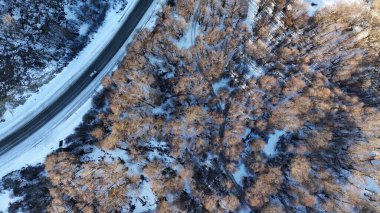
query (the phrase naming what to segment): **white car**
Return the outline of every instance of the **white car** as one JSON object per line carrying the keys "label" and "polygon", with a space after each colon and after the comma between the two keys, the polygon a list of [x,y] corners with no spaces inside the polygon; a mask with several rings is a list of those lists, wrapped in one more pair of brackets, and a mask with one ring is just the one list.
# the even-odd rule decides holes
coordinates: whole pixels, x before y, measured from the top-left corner
{"label": "white car", "polygon": [[96,71],[95,69],[90,75],[90,77],[93,77],[97,75],[98,73],[97,69]]}

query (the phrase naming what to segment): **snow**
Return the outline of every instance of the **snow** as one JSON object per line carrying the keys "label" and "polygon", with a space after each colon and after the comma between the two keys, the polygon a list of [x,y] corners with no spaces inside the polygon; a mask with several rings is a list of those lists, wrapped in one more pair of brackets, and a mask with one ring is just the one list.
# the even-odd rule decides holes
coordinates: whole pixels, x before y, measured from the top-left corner
{"label": "snow", "polygon": [[89,29],[89,24],[87,23],[85,23],[81,25],[80,28],[79,33],[81,36],[85,36],[87,33]]}
{"label": "snow", "polygon": [[166,113],[166,112],[163,108],[163,106],[161,106],[154,108],[152,111],[152,113],[155,115],[162,115]]}
{"label": "snow", "polygon": [[16,9],[15,12],[14,10],[12,16],[15,21],[17,21],[21,19],[21,13],[20,9]]}
{"label": "snow", "polygon": [[357,187],[362,190],[360,193],[363,198],[368,194],[368,192],[375,194],[380,194],[380,187],[378,183],[377,184],[376,179],[368,176],[359,176],[348,173],[347,177],[348,177],[349,182]]}
{"label": "snow", "polygon": [[[222,89],[228,89],[228,92],[232,92],[233,90],[234,89],[230,87],[229,84],[231,80],[232,79],[226,78],[222,78],[211,85],[214,91],[214,93],[218,94],[218,92]],[[224,110],[226,105],[226,102],[219,100],[219,103],[222,109]],[[234,73],[232,73],[232,76],[237,75]]]}
{"label": "snow", "polygon": [[135,176],[139,176],[141,173],[141,164],[139,163],[131,163],[131,160],[127,154],[125,150],[117,148],[113,150],[105,151],[101,149],[97,146],[91,145],[87,145],[85,148],[87,154],[86,154],[81,157],[81,161],[86,162],[94,162],[99,163],[102,161],[109,163],[111,163],[119,159],[123,160],[125,163],[125,165],[128,169],[128,173],[131,175]]}
{"label": "snow", "polygon": [[366,181],[366,185],[365,189],[375,193],[378,194],[380,194],[380,189],[379,185],[375,182],[375,180],[369,177],[365,177]]}
{"label": "snow", "polygon": [[245,130],[242,136],[243,139],[245,139],[249,136],[252,131],[250,128],[245,128]]}
{"label": "snow", "polygon": [[77,21],[78,20],[76,14],[70,9],[69,5],[65,5],[64,10],[65,14],[65,18],[68,20],[73,20]]}
{"label": "snow", "polygon": [[248,72],[245,77],[248,80],[252,78],[252,77],[257,78],[258,78],[265,74],[265,69],[264,71],[263,67],[259,67],[256,62],[252,61],[254,62],[249,63],[248,66]]}
{"label": "snow", "polygon": [[[180,49],[186,49],[190,48],[195,45],[195,42],[196,38],[200,33],[200,26],[197,22],[195,18],[196,14],[196,12],[192,15],[191,19],[187,25],[187,30],[179,40],[173,39],[170,40]],[[198,11],[200,6],[198,2],[195,11]],[[179,17],[176,18],[179,19]]]}
{"label": "snow", "polygon": [[225,78],[221,78],[220,80],[212,84],[213,89],[215,93],[218,93],[219,90],[225,88],[230,88],[229,85],[229,81],[230,83],[231,79]]}
{"label": "snow", "polygon": [[[156,209],[156,197],[153,191],[152,191],[150,183],[146,181],[144,181],[140,186],[139,191],[139,195],[137,196],[133,196],[137,198],[135,198],[133,203],[135,206],[136,207],[134,211],[132,211],[136,213],[149,212],[153,210]],[[142,200],[146,202],[146,203],[144,206],[141,201],[138,198],[144,199]]]}
{"label": "snow", "polygon": [[149,31],[153,31],[154,27],[156,26],[156,22],[158,18],[157,13],[157,12],[161,12],[163,9],[163,5],[168,1],[166,0],[157,0],[157,3],[152,7],[151,7],[147,13],[152,15],[150,17],[145,20],[147,20],[144,25],[144,28],[148,29]]}
{"label": "snow", "polygon": [[[126,47],[133,40],[133,35],[140,31],[155,13],[158,6],[164,0],[156,0],[149,9],[140,22],[132,34],[114,57],[102,71],[101,71],[88,87],[84,89],[82,93],[60,113],[26,140],[4,154],[0,156],[0,179],[10,172],[16,170],[20,169],[25,166],[38,164],[43,162],[48,154],[55,150],[59,147],[59,141],[64,139],[68,136],[73,133],[74,129],[81,123],[83,117],[91,107],[92,98],[94,94],[94,90],[99,91],[101,88],[101,80],[109,73],[115,70],[126,53]],[[52,81],[41,88],[39,92],[32,95],[25,104],[15,109],[13,113],[8,111],[5,122],[0,125],[0,137],[5,137],[6,133],[22,124],[26,117],[32,117],[38,113],[45,105],[52,102],[53,97],[59,96],[73,81],[93,61],[87,60],[99,54],[120,26],[120,16],[124,19],[128,17],[125,13],[129,13],[137,1],[130,2],[122,13],[117,13],[116,9],[109,12],[106,17],[105,22],[96,35],[92,41],[80,54],[77,58],[68,65],[62,73],[57,75]]]}
{"label": "snow", "polygon": [[245,205],[239,209],[239,213],[251,213],[252,212],[250,208],[249,209],[248,205]]}
{"label": "snow", "polygon": [[[324,7],[325,3],[326,0],[306,0],[306,2],[307,2],[309,6],[308,7],[308,15],[311,16],[315,14],[315,12],[319,10]],[[311,5],[313,3],[318,5],[313,6]]]}
{"label": "snow", "polygon": [[233,174],[233,176],[236,182],[241,186],[243,186],[243,181],[244,177],[246,177],[250,176],[250,174],[247,169],[245,165],[246,164],[241,163],[239,166],[238,170]]}
{"label": "snow", "polygon": [[20,197],[14,197],[12,192],[8,190],[5,190],[0,193],[0,212],[7,212],[8,206],[9,208],[9,203],[12,203],[20,199]]}
{"label": "snow", "polygon": [[151,161],[152,161],[155,159],[160,159],[165,162],[168,163],[172,163],[173,161],[174,160],[167,155],[161,153],[158,149],[163,150],[168,149],[168,145],[166,142],[162,141],[158,141],[155,139],[151,139],[149,145],[150,143],[150,147],[154,149],[153,151],[149,151],[147,158],[148,159]]}
{"label": "snow", "polygon": [[[260,0],[248,0],[248,8],[247,19],[245,21],[248,27],[249,26],[253,26],[256,20],[256,16],[258,12],[258,5],[260,2]],[[253,28],[248,28],[251,29]]]}
{"label": "snow", "polygon": [[[362,0],[305,0],[305,1],[308,5],[308,15],[311,16],[315,14],[315,12],[316,12],[326,7],[331,7],[336,6],[336,5],[341,3],[346,4],[354,4],[356,3],[360,5],[365,5],[365,2]],[[318,5],[313,6],[311,5],[313,3]]]}
{"label": "snow", "polygon": [[282,130],[275,130],[273,134],[269,135],[269,138],[267,143],[264,147],[263,152],[268,156],[274,156],[276,153],[275,149],[278,142],[281,136],[283,136],[286,132]]}
{"label": "snow", "polygon": [[184,34],[178,41],[176,40],[174,40],[174,44],[180,49],[187,49],[191,47],[195,44],[195,39],[199,34],[200,30],[200,25],[197,23],[189,23],[189,26],[187,30]]}

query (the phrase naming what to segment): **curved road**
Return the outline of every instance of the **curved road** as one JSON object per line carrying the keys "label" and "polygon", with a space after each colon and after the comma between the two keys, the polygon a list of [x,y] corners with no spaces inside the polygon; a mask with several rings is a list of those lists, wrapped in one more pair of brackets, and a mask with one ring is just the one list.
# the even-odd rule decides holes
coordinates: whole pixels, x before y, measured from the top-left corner
{"label": "curved road", "polygon": [[0,141],[0,155],[6,152],[26,139],[52,119],[56,115],[61,111],[79,95],[85,87],[86,88],[94,78],[90,77],[90,74],[95,70],[101,71],[114,56],[123,45],[131,34],[154,0],[139,0],[139,1],[120,29],[115,35],[113,39],[99,55],[97,59],[92,63],[76,81],[72,83],[70,87],[59,97],[51,104],[44,109],[36,116],[31,119],[21,127],[17,129]]}

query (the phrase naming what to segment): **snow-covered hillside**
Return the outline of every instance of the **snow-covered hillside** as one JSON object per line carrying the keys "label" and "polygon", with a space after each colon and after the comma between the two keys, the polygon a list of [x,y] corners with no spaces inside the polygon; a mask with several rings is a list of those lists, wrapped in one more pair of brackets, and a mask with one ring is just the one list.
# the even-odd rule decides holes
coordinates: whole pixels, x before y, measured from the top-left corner
{"label": "snow-covered hillside", "polygon": [[48,82],[68,64],[87,44],[90,40],[91,36],[102,24],[107,12],[112,9],[121,12],[127,4],[127,0],[110,0],[106,1],[96,0],[67,0],[61,1],[39,0],[32,1],[14,0],[0,0],[0,102],[0,118],[7,109],[11,109],[23,103],[29,95],[39,90],[40,86]]}

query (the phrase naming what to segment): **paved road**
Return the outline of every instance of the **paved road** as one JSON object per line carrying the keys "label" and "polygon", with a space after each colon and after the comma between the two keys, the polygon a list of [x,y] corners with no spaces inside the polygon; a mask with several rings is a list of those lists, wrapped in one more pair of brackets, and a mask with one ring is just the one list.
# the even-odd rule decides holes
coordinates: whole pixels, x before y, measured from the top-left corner
{"label": "paved road", "polygon": [[95,70],[101,71],[114,56],[123,45],[131,34],[154,0],[139,0],[139,2],[124,23],[118,32],[117,32],[112,40],[98,57],[72,85],[59,97],[50,105],[45,108],[41,112],[18,129],[16,129],[10,134],[0,141],[0,155],[6,152],[26,139],[52,119],[56,115],[60,112],[80,94],[91,82],[94,78],[90,77],[90,74]]}

